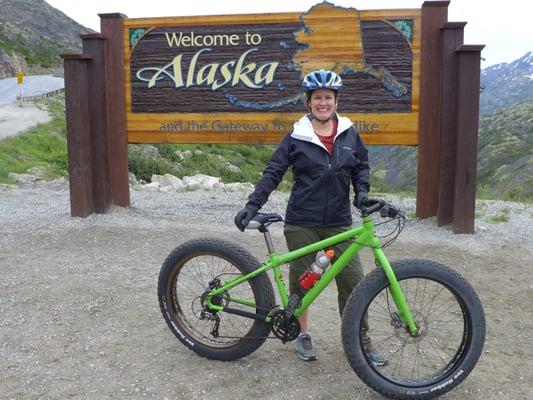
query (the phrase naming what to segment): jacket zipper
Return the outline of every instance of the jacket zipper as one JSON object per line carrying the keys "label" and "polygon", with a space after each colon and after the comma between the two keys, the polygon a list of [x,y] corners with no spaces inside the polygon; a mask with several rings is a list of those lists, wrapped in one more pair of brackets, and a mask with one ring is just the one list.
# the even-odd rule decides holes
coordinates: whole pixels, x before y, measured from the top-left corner
{"label": "jacket zipper", "polygon": [[[332,176],[328,173],[326,189],[326,198],[324,214],[323,225],[326,226],[327,220],[328,205],[329,195],[329,189],[331,177]],[[332,148],[335,154],[334,155],[335,165],[337,166],[338,165],[338,161],[339,151],[335,151],[337,140],[335,140]],[[328,165],[328,170],[332,169],[331,168],[331,158],[330,153],[326,151],[327,155]]]}
{"label": "jacket zipper", "polygon": [[326,188],[326,199],[324,213],[323,226],[326,226],[327,220],[328,205],[329,199],[329,190],[331,175],[330,177],[331,162],[331,158],[329,153],[326,149],[327,160],[328,166],[328,170]]}

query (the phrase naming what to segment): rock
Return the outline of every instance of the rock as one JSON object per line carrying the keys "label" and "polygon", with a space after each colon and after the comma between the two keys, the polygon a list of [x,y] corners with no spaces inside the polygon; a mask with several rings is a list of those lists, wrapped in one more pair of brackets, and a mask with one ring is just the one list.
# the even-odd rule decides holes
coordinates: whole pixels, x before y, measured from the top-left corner
{"label": "rock", "polygon": [[[156,175],[152,175],[152,182],[158,182],[160,186],[161,191],[165,187],[165,191],[178,191],[183,190],[185,186],[184,182],[180,179],[170,174],[165,174],[164,176]],[[167,190],[166,188],[171,188]]]}
{"label": "rock", "polygon": [[49,182],[50,186],[57,189],[66,186],[68,183],[67,179],[63,177],[59,177]]}
{"label": "rock", "polygon": [[225,169],[226,169],[231,172],[239,172],[242,170],[239,167],[228,162],[225,165]]}
{"label": "rock", "polygon": [[197,149],[198,150],[194,150],[194,155],[200,155],[204,153],[202,151]]}
{"label": "rock", "polygon": [[131,172],[128,172],[128,179],[130,186],[134,186],[138,184],[138,182],[135,175]]}
{"label": "rock", "polygon": [[159,182],[155,181],[156,182],[151,182],[147,184],[143,185],[142,184],[142,189],[144,189],[150,191],[156,191],[158,190],[160,186]]}
{"label": "rock", "polygon": [[223,187],[224,185],[219,178],[201,174],[197,174],[193,176],[187,176],[183,178],[183,182],[185,185],[185,190],[191,191],[200,189],[207,190],[215,190]]}
{"label": "rock", "polygon": [[43,179],[46,173],[46,168],[39,166],[34,166],[36,167],[32,167],[27,170],[27,174],[32,175],[41,179]]}
{"label": "rock", "polygon": [[223,188],[223,191],[232,192],[239,192],[239,191],[247,193],[251,193],[254,189],[254,185],[248,182],[243,183],[235,182],[236,183],[225,184]]}
{"label": "rock", "polygon": [[192,152],[189,150],[187,150],[182,152],[180,151],[176,151],[175,153],[176,155],[180,160],[181,161],[192,156]]}
{"label": "rock", "polygon": [[158,150],[155,146],[151,145],[145,145],[141,147],[141,151],[142,155],[149,159],[160,159],[161,157]]}
{"label": "rock", "polygon": [[31,183],[33,183],[39,180],[41,180],[42,179],[38,177],[33,175],[28,174],[8,173],[8,178],[12,179],[18,183],[26,184]]}

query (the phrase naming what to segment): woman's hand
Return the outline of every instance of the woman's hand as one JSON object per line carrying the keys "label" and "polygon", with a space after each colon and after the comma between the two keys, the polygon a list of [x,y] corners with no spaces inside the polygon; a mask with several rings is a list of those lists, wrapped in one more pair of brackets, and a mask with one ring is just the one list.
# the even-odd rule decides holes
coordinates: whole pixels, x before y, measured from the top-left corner
{"label": "woman's hand", "polygon": [[254,206],[250,205],[246,205],[243,209],[239,210],[235,216],[234,220],[235,224],[241,232],[244,232],[245,228],[253,217],[255,216],[258,210],[258,208]]}
{"label": "woman's hand", "polygon": [[353,203],[356,208],[361,209],[361,207],[365,206],[368,201],[368,195],[366,191],[358,191]]}

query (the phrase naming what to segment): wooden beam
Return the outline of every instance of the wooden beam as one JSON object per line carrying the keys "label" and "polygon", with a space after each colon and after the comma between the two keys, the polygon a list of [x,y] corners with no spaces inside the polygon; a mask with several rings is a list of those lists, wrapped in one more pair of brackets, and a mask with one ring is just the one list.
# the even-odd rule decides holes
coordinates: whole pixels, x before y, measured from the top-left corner
{"label": "wooden beam", "polygon": [[116,14],[99,14],[101,21],[101,32],[107,38],[105,54],[106,66],[107,109],[108,113],[108,152],[110,183],[112,203],[121,206],[130,206],[130,200],[128,170],[128,142],[126,128],[125,81],[124,73],[123,26],[126,15]]}
{"label": "wooden beam", "polygon": [[65,98],[67,134],[68,161],[71,216],[85,218],[94,212],[90,139],[87,86],[87,64],[90,59],[88,55],[61,55],[64,60]]}
{"label": "wooden beam", "polygon": [[439,164],[440,152],[440,125],[441,121],[440,114],[441,88],[440,78],[441,74],[441,43],[440,28],[447,21],[447,17],[449,1],[426,2],[422,5],[422,34],[421,53],[420,84],[419,140],[418,153],[417,184],[416,214],[418,218],[425,218],[435,216],[437,212],[438,200]]}
{"label": "wooden beam", "polygon": [[455,172],[455,185],[453,211],[453,233],[474,233],[475,203],[477,167],[477,157],[479,114],[480,77],[480,61],[483,45],[462,45],[457,50],[458,60],[458,123],[457,152]]}
{"label": "wooden beam", "polygon": [[448,22],[443,25],[441,29],[442,57],[442,63],[441,86],[442,90],[441,113],[441,127],[438,190],[438,202],[437,221],[439,226],[447,225],[453,221],[453,203],[455,183],[455,169],[457,146],[457,117],[458,61],[458,57],[455,51],[463,42],[465,22]]}
{"label": "wooden beam", "polygon": [[106,84],[105,43],[105,36],[98,34],[81,35],[83,52],[93,57],[87,66],[88,94],[88,111],[91,143],[92,177],[94,212],[98,213],[105,213],[109,208],[111,204],[111,196],[108,157],[108,140]]}

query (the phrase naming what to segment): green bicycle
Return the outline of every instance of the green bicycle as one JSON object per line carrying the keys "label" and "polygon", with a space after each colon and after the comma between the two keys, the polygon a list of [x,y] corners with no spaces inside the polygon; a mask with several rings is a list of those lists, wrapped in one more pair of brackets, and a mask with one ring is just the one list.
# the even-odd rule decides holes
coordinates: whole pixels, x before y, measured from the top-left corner
{"label": "green bicycle", "polygon": [[[352,257],[365,247],[372,249],[377,268],[365,277],[353,291],[343,312],[341,329],[343,346],[349,363],[361,380],[381,394],[396,399],[430,399],[446,393],[465,379],[479,360],[485,337],[485,319],[482,305],[474,289],[460,274],[448,267],[433,261],[418,259],[409,259],[389,263],[382,248],[398,236],[406,222],[402,211],[380,200],[373,200],[371,205],[361,210],[362,225],[345,232],[285,254],[276,254],[268,228],[272,223],[284,221],[279,214],[257,214],[246,229],[257,229],[263,233],[268,251],[268,259],[260,264],[245,248],[224,240],[203,238],[189,241],[179,246],[166,259],[159,274],[158,295],[161,310],[170,329],[181,342],[203,357],[227,361],[241,358],[258,349],[271,333],[285,343],[296,338],[301,330],[297,319],[345,266]],[[351,243],[302,298],[288,295],[282,276],[281,266],[303,256],[347,241]],[[375,232],[376,225],[370,215],[378,211],[388,221],[396,224],[389,241],[383,245]],[[373,349],[388,360],[384,366],[371,364],[363,335],[363,326],[366,318]],[[273,273],[281,304],[277,306],[271,279],[267,273],[270,269]]]}

